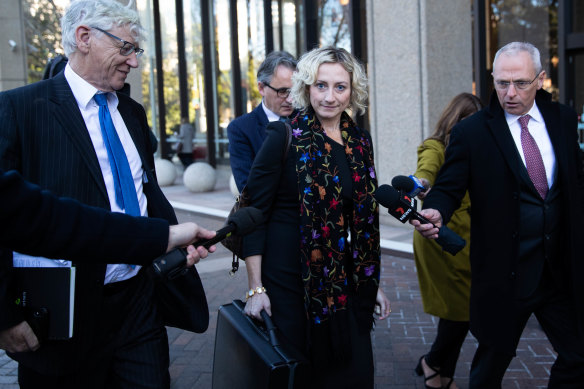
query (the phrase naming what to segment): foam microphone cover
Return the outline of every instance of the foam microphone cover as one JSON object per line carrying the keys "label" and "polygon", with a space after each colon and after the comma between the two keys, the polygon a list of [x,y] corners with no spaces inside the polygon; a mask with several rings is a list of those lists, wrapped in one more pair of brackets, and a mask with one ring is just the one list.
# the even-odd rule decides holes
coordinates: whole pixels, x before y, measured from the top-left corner
{"label": "foam microphone cover", "polygon": [[401,190],[408,193],[412,192],[415,188],[415,184],[413,180],[409,177],[402,175],[397,175],[399,176],[395,176],[392,180],[391,185],[398,190]]}
{"label": "foam microphone cover", "polygon": [[245,207],[240,209],[229,217],[227,221],[228,225],[232,224],[236,227],[234,232],[238,235],[242,236],[251,233],[258,225],[262,223],[263,219],[263,213],[259,209],[252,207]]}
{"label": "foam microphone cover", "polygon": [[385,184],[378,187],[374,194],[374,198],[383,206],[386,208],[390,208],[395,207],[395,203],[399,203],[399,193],[396,189],[389,185]]}

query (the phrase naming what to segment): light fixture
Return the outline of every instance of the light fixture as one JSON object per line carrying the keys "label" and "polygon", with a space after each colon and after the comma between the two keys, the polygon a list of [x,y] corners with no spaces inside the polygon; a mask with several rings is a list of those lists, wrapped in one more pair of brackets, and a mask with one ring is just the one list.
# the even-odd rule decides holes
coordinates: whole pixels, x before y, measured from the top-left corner
{"label": "light fixture", "polygon": [[15,51],[17,47],[17,43],[13,40],[10,39],[8,42],[11,48],[11,51]]}

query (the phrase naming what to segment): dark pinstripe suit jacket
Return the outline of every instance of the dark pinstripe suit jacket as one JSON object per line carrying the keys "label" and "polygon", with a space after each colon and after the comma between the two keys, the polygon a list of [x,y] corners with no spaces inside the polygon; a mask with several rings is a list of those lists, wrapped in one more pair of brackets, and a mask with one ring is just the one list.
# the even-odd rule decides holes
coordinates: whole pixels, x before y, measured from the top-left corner
{"label": "dark pinstripe suit jacket", "polygon": [[168,221],[156,218],[135,218],[119,213],[108,212],[99,208],[86,206],[72,199],[58,198],[51,193],[25,181],[16,171],[4,172],[0,171],[0,244],[25,254],[84,261],[104,262],[108,260],[125,261],[131,260],[140,265],[149,265],[153,257],[164,254],[168,244]]}
{"label": "dark pinstripe suit jacket", "polygon": [[[54,78],[0,93],[0,170],[18,170],[24,178],[60,196],[70,197],[89,205],[110,209],[106,188],[95,151],[77,103],[63,73]],[[94,263],[77,263],[74,339],[67,341],[49,342],[36,352],[16,355],[16,359],[36,370],[57,373],[68,369],[83,360],[82,355],[91,340],[100,306],[106,265]],[[118,108],[140,155],[145,175],[144,192],[148,200],[148,216],[166,219],[172,224],[177,223],[174,211],[157,184],[146,116],[143,107],[124,94],[118,94],[119,102]],[[180,306],[183,313],[190,309],[200,314],[202,324],[190,326],[181,318],[167,318],[167,323],[193,330],[204,331],[208,323],[208,310],[204,293],[198,275],[194,269],[178,283],[188,295],[189,306]],[[22,321],[22,316],[14,307],[9,285],[0,288],[0,329],[8,328]],[[10,252],[2,251],[2,263],[11,263]],[[9,280],[10,268],[1,270],[0,279]]]}

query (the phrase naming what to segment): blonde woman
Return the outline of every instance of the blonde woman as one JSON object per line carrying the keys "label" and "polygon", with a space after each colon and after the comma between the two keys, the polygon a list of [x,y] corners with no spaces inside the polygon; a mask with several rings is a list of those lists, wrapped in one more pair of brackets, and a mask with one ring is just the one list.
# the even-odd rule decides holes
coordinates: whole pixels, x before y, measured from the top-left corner
{"label": "blonde woman", "polygon": [[266,140],[255,160],[247,184],[253,206],[264,210],[268,220],[265,227],[245,238],[245,253],[249,287],[246,314],[258,318],[262,309],[266,310],[287,339],[311,359],[313,368],[310,384],[315,387],[348,387],[373,388],[373,359],[370,335],[375,305],[379,306],[381,320],[389,315],[389,302],[379,286],[380,262],[378,205],[372,196],[377,186],[370,134],[356,126],[347,111],[364,113],[367,94],[367,80],[362,65],[347,51],[332,47],[313,49],[302,57],[293,76],[292,101],[299,113],[289,121],[292,129],[292,141],[286,159],[282,162],[287,133],[283,122],[269,124]]}

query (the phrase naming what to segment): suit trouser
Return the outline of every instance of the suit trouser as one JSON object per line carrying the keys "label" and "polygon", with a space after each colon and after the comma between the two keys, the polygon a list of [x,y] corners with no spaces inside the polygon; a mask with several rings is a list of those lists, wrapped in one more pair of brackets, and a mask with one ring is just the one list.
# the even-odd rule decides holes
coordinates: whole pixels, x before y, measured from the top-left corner
{"label": "suit trouser", "polygon": [[441,377],[453,377],[455,371],[461,348],[465,340],[469,330],[469,321],[453,321],[441,318],[439,321],[436,338],[429,353],[425,357],[426,363],[430,366],[439,369]]}
{"label": "suit trouser", "polygon": [[94,388],[98,389],[131,388],[157,389],[170,387],[170,379],[168,371],[169,361],[168,341],[166,331],[153,303],[153,284],[142,272],[133,279],[105,287],[100,321],[93,346],[88,352],[80,370],[65,376],[51,376],[40,374],[27,367],[19,365],[19,384],[23,389],[50,388],[67,389]]}
{"label": "suit trouser", "polygon": [[[558,355],[552,367],[549,381],[548,388],[556,388],[569,389],[584,388],[584,338],[579,332],[575,306],[570,295],[557,289],[551,281],[544,279],[534,294],[528,298],[518,302],[518,315],[516,319],[515,338],[515,350],[525,326],[532,312],[535,316]],[[501,351],[489,345],[478,342],[479,346],[472,361],[469,388],[474,389],[483,388],[487,389],[500,388],[504,374],[512,359],[513,355]]]}

